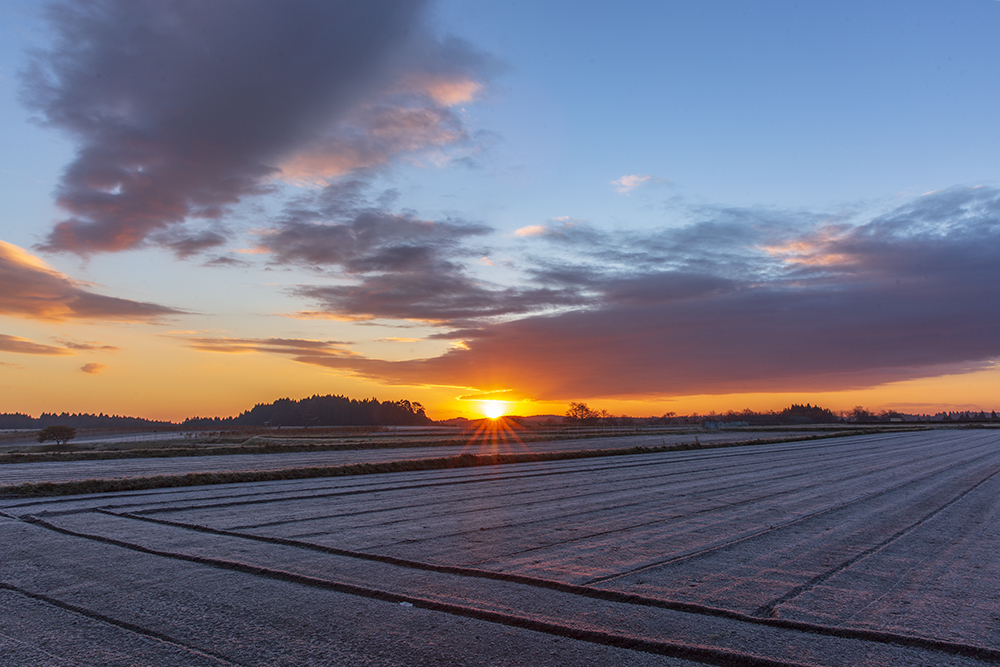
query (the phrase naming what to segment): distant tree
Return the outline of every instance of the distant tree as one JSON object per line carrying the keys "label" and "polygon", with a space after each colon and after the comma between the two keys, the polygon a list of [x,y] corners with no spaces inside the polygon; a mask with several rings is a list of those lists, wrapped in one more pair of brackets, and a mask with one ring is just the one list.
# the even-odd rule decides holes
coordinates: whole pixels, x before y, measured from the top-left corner
{"label": "distant tree", "polygon": [[565,416],[572,421],[577,422],[588,422],[596,420],[599,416],[598,412],[591,409],[584,403],[580,402],[571,402]]}
{"label": "distant tree", "polygon": [[49,440],[55,440],[57,444],[65,444],[71,439],[75,438],[76,434],[76,429],[72,427],[64,425],[52,425],[40,430],[37,437],[38,442],[43,443]]}
{"label": "distant tree", "polygon": [[862,406],[855,406],[849,413],[850,417],[856,422],[861,423],[869,423],[875,421],[875,415],[871,412]]}

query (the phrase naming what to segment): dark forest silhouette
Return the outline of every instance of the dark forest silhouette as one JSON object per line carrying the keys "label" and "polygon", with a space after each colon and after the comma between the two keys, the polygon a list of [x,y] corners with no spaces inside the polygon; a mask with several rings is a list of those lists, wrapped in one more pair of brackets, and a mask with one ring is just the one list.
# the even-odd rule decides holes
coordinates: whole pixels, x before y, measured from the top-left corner
{"label": "dark forest silhouette", "polygon": [[[235,417],[218,418],[192,417],[180,423],[181,428],[215,429],[237,426],[380,426],[426,425],[435,423],[426,416],[424,408],[420,403],[403,400],[382,402],[374,398],[359,400],[337,395],[314,396],[298,400],[283,398],[270,403],[261,403]],[[73,414],[42,413],[37,419],[22,413],[0,413],[0,429],[33,429],[61,425],[77,428],[122,428],[153,429],[179,426],[171,422],[113,415]]]}
{"label": "dark forest silhouette", "polygon": [[222,418],[189,418],[182,423],[183,427],[200,428],[213,428],[231,426],[318,426],[425,425],[434,423],[426,416],[424,408],[420,403],[406,400],[380,402],[375,398],[359,400],[337,395],[314,396],[298,400],[283,398],[267,404],[258,404],[236,417]]}

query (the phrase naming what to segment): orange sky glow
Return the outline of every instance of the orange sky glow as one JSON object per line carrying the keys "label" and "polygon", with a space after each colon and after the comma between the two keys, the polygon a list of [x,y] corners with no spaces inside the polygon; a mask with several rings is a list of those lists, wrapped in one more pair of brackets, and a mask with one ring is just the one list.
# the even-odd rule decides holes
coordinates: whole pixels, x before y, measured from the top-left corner
{"label": "orange sky glow", "polygon": [[1000,409],[1000,182],[996,180],[1000,134],[987,132],[1000,110],[1000,66],[1000,3],[977,3],[956,14],[940,3],[895,9],[806,2],[788,12],[733,3],[722,13],[695,3],[639,3],[625,11],[598,3],[568,14],[556,3],[242,1],[237,22],[228,3],[69,2],[48,12],[45,3],[13,2],[0,10],[0,413],[89,412],[172,420],[236,415],[262,402],[327,394],[420,402],[434,419],[565,414],[570,401],[631,417],[780,410],[794,403],[923,414]]}

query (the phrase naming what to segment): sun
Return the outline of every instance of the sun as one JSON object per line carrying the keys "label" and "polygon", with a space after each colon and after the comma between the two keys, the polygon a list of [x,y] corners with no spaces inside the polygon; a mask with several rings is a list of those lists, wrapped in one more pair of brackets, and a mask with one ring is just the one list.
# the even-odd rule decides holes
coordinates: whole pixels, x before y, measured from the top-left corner
{"label": "sun", "polygon": [[481,401],[481,410],[489,419],[495,419],[505,414],[507,407],[506,402],[502,401],[489,400],[489,401]]}

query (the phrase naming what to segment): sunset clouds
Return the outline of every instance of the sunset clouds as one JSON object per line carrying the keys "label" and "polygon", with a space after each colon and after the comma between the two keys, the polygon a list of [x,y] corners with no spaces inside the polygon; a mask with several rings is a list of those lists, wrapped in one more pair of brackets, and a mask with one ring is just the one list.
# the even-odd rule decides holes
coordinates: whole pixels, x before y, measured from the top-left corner
{"label": "sunset clouds", "polygon": [[0,283],[4,287],[0,294],[0,314],[39,320],[60,321],[69,319],[134,322],[155,320],[170,315],[181,314],[178,310],[151,303],[144,303],[97,294],[71,278],[49,267],[38,258],[11,244],[0,241]]}
{"label": "sunset clouds", "polygon": [[[321,360],[317,362],[404,384],[427,383],[473,386],[483,389],[516,388],[540,399],[563,399],[573,396],[662,396],[759,391],[809,391],[846,389],[989,366],[1000,354],[1000,290],[1000,191],[962,188],[927,195],[868,220],[800,227],[802,214],[721,210],[712,218],[685,228],[642,234],[581,231],[579,237],[556,236],[553,242],[572,245],[573,262],[549,261],[530,270],[538,281],[562,295],[574,295],[583,306],[564,313],[522,318],[443,334],[464,340],[465,346],[433,359],[393,362],[357,358]],[[462,316],[473,321],[504,309],[489,301]],[[508,312],[519,302],[512,297]],[[776,252],[778,246],[796,250]]]}
{"label": "sunset clouds", "polygon": [[380,0],[360,4],[312,1],[284,4],[259,0],[223,1],[208,3],[104,0],[92,3],[58,2],[48,10],[56,36],[53,45],[35,58],[25,78],[25,99],[48,124],[67,132],[79,148],[75,159],[67,166],[58,189],[58,204],[70,214],[49,233],[44,249],[85,254],[134,248],[150,241],[172,248],[181,256],[221,243],[218,230],[207,232],[183,223],[219,219],[240,200],[271,191],[275,179],[318,182],[359,168],[379,165],[397,156],[467,141],[467,131],[452,108],[480,92],[486,60],[458,39],[439,41],[422,26],[420,2]]}
{"label": "sunset clouds", "polygon": [[230,353],[262,352],[289,356],[298,361],[317,363],[325,359],[353,355],[354,353],[346,347],[347,343],[336,341],[268,338],[264,339],[245,339],[226,337],[184,337],[184,342],[191,348],[207,352]]}
{"label": "sunset clouds", "polygon": [[259,245],[275,262],[313,267],[348,283],[332,285],[302,285],[292,292],[308,299],[316,306],[307,315],[327,314],[346,319],[405,319],[461,326],[466,320],[528,313],[554,306],[578,305],[582,300],[573,292],[541,286],[509,286],[487,283],[472,273],[471,264],[481,263],[482,245],[495,230],[483,224],[456,219],[424,220],[410,214],[397,214],[365,197],[365,182],[355,180],[328,187],[312,200],[302,199],[287,209],[275,226],[260,233]]}
{"label": "sunset clouds", "polygon": [[[974,377],[1000,383],[1000,186],[995,177],[1000,135],[987,131],[999,113],[1000,56],[1000,3],[973,3],[958,13],[942,4],[800,3],[789,12],[731,3],[721,12],[693,3],[639,2],[625,9],[594,5],[575,13],[553,4],[418,0],[53,0],[0,7],[0,372],[8,374],[8,409],[75,409],[89,401],[107,412],[153,400],[135,388],[156,385],[158,415],[184,418],[180,405],[211,415],[275,397],[329,392],[421,400],[434,417],[469,415],[470,395],[544,401],[546,411],[575,400],[620,402],[662,415],[667,401],[721,410],[746,406],[712,403],[715,396],[770,395],[816,403],[815,392],[842,392],[844,410],[858,404],[853,392],[914,378]],[[944,407],[953,389],[907,399]],[[53,386],[80,404],[49,405]]]}
{"label": "sunset clouds", "polygon": [[62,356],[74,354],[73,352],[65,348],[42,344],[19,337],[0,334],[0,351],[18,354],[24,354],[50,356]]}

